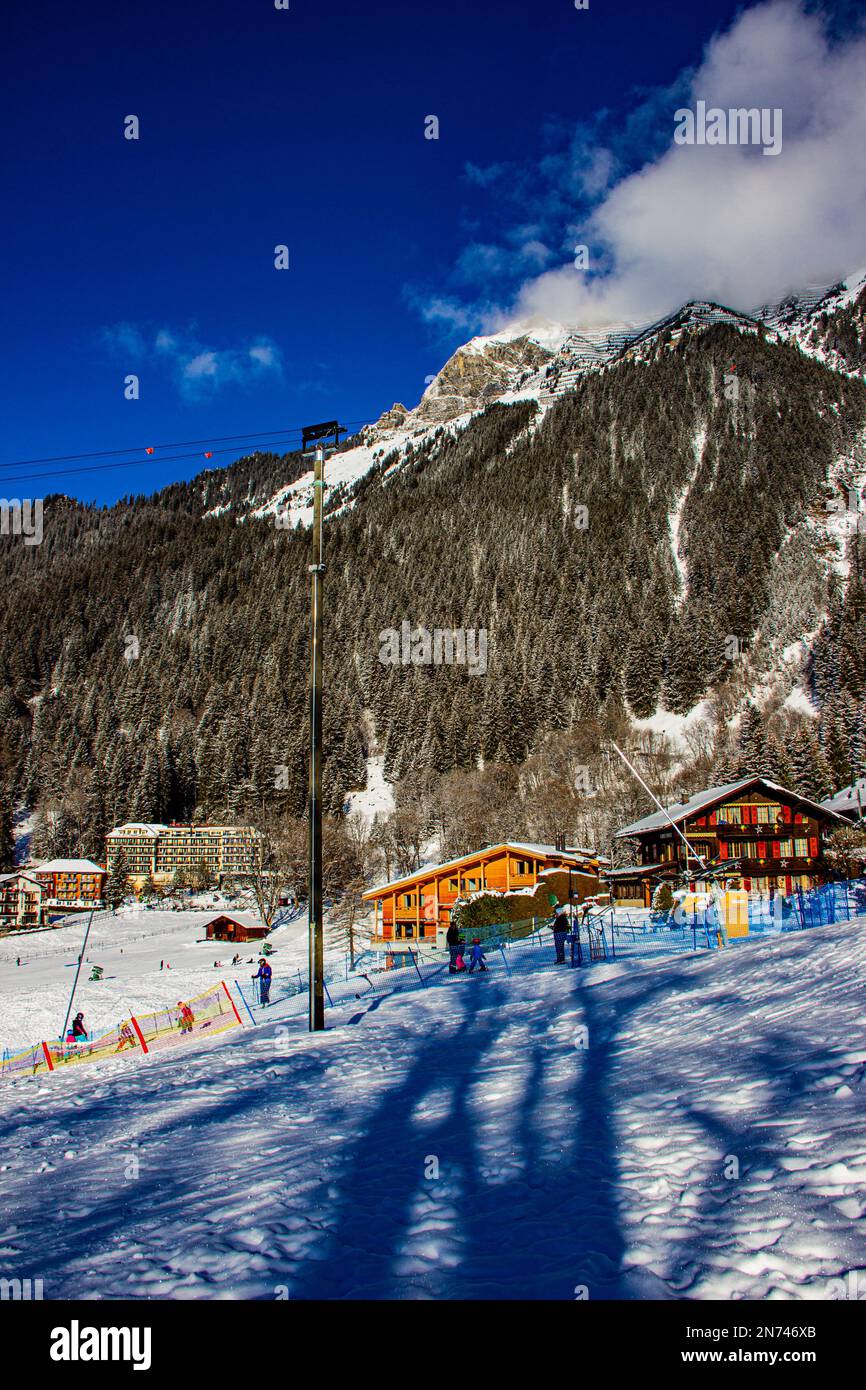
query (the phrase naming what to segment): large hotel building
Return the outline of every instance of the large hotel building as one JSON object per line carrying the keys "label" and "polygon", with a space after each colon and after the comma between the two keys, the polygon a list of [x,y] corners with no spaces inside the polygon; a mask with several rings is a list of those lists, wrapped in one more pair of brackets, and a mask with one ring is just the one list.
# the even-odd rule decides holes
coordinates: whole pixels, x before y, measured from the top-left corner
{"label": "large hotel building", "polygon": [[144,823],[132,822],[113,829],[106,838],[106,861],[109,874],[119,853],[123,851],[133,884],[138,887],[150,876],[156,884],[167,884],[179,870],[190,874],[203,865],[215,880],[250,872],[255,866],[259,834],[253,827]]}

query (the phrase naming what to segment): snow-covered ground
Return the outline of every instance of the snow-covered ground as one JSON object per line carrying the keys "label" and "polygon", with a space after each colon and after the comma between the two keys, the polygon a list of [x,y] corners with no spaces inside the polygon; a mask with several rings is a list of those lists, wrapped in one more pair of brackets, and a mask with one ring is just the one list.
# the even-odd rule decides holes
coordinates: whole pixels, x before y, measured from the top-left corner
{"label": "snow-covered ground", "polygon": [[369,825],[378,817],[386,818],[393,810],[395,805],[393,785],[384,778],[384,754],[367,757],[367,777],[365,790],[350,793],[347,799],[346,814],[356,813]]}
{"label": "snow-covered ground", "polygon": [[866,1289],[866,1041],[864,1037],[865,925],[862,921],[748,944],[719,954],[517,976],[457,977],[436,988],[358,1002],[329,1016],[328,1032],[310,1037],[301,1023],[250,1029],[190,1053],[34,1078],[0,1089],[0,1212],[5,1276],[43,1278],[45,1298],[550,1297],[829,1298],[853,1270]]}
{"label": "snow-covered ground", "polygon": [[[146,1014],[200,993],[222,979],[231,986],[234,977],[246,985],[258,966],[246,964],[260,956],[259,942],[238,946],[205,940],[204,926],[220,909],[175,912],[128,907],[113,917],[106,912],[94,918],[76,994],[75,1011],[83,1010],[89,1033],[96,1033],[133,1013]],[[15,934],[0,939],[0,1047],[12,1049],[60,1035],[88,920],[84,914],[74,924],[50,930]],[[269,936],[275,952],[271,960],[275,978],[306,968],[308,950],[306,914],[275,928]],[[326,927],[326,957],[331,960],[342,959],[346,947]],[[98,982],[88,980],[93,964],[103,966],[104,978]],[[237,949],[243,963],[233,969],[230,963]]]}

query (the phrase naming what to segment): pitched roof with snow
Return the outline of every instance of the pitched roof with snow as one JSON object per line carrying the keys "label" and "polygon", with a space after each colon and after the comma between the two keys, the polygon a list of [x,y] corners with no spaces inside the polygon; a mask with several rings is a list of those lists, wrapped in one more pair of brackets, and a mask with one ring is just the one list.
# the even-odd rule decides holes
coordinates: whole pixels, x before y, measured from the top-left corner
{"label": "pitched roof with snow", "polygon": [[155,837],[169,828],[166,825],[159,823],[130,822],[114,828],[108,834],[107,839],[132,830],[142,830]]}
{"label": "pitched roof with snow", "polygon": [[58,858],[33,867],[33,873],[67,873],[90,874],[94,873],[105,874],[107,870],[88,859],[67,859]]}
{"label": "pitched roof with snow", "polygon": [[663,866],[664,861],[655,861],[655,862],[639,865],[631,865],[608,869],[603,871],[603,877],[606,879],[619,878],[640,877],[649,872]]}
{"label": "pitched roof with snow", "polygon": [[258,913],[229,910],[218,910],[208,915],[204,925],[220,920],[228,920],[247,927],[261,928],[265,926]]}
{"label": "pitched roof with snow", "polygon": [[617,838],[642,835],[668,826],[672,822],[676,825],[692,816],[744,791],[758,786],[767,791],[779,793],[810,809],[821,817],[834,814],[833,809],[824,804],[815,802],[759,776],[745,777],[736,782],[707,789],[695,794],[689,801],[668,806],[664,811],[657,811],[617,831]]}
{"label": "pitched roof with snow", "polygon": [[824,808],[839,814],[846,814],[853,813],[859,816],[866,815],[866,775],[821,803]]}
{"label": "pitched roof with snow", "polygon": [[609,860],[582,847],[570,848],[563,851],[552,845],[539,843],[509,841],[486,846],[482,849],[442,863],[426,863],[413,872],[366,891],[362,896],[363,900],[371,899],[384,892],[404,884],[408,884],[436,873],[446,872],[495,851],[507,849],[547,856],[556,856],[565,861],[570,861],[576,869],[585,866],[587,860],[607,864]]}

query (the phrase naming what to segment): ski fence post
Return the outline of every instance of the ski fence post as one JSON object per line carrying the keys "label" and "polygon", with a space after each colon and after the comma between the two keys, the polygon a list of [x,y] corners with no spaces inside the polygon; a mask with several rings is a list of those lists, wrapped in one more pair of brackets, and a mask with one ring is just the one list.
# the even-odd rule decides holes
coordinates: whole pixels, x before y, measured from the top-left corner
{"label": "ski fence post", "polygon": [[422,986],[425,987],[426,983],[423,978],[419,969],[415,954],[411,948],[408,948],[408,952],[415,968]]}
{"label": "ski fence post", "polygon": [[250,1017],[253,1026],[257,1026],[256,1021],[251,1011],[247,1002],[241,986],[237,980],[234,980],[234,982],[246,1009]]}
{"label": "ski fence post", "polygon": [[500,941],[498,948],[502,956],[507,976],[511,973],[506,956],[504,948],[504,944]]}
{"label": "ski fence post", "polygon": [[224,980],[219,983],[221,983],[239,1025],[243,1026],[242,1024],[242,1020],[232,997]]}
{"label": "ski fence post", "polygon": [[806,925],[804,899],[802,889],[798,884],[796,890],[796,894],[799,912],[801,929],[805,929]]}
{"label": "ski fence post", "polygon": [[845,920],[850,920],[851,917],[849,895],[849,886],[846,880],[842,885],[842,901],[844,909]]}

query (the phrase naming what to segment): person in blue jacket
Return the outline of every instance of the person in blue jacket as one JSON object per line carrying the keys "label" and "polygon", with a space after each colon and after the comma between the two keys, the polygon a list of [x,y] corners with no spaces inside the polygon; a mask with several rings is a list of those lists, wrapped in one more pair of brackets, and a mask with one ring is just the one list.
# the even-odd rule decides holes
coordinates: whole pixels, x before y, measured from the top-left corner
{"label": "person in blue jacket", "polygon": [[472,945],[469,968],[469,973],[473,972],[477,965],[482,972],[486,972],[485,955],[479,939],[474,938]]}
{"label": "person in blue jacket", "polygon": [[260,998],[262,1005],[268,1005],[272,976],[272,970],[266,959],[263,957],[259,959],[259,968],[257,974],[251,978],[259,980]]}

